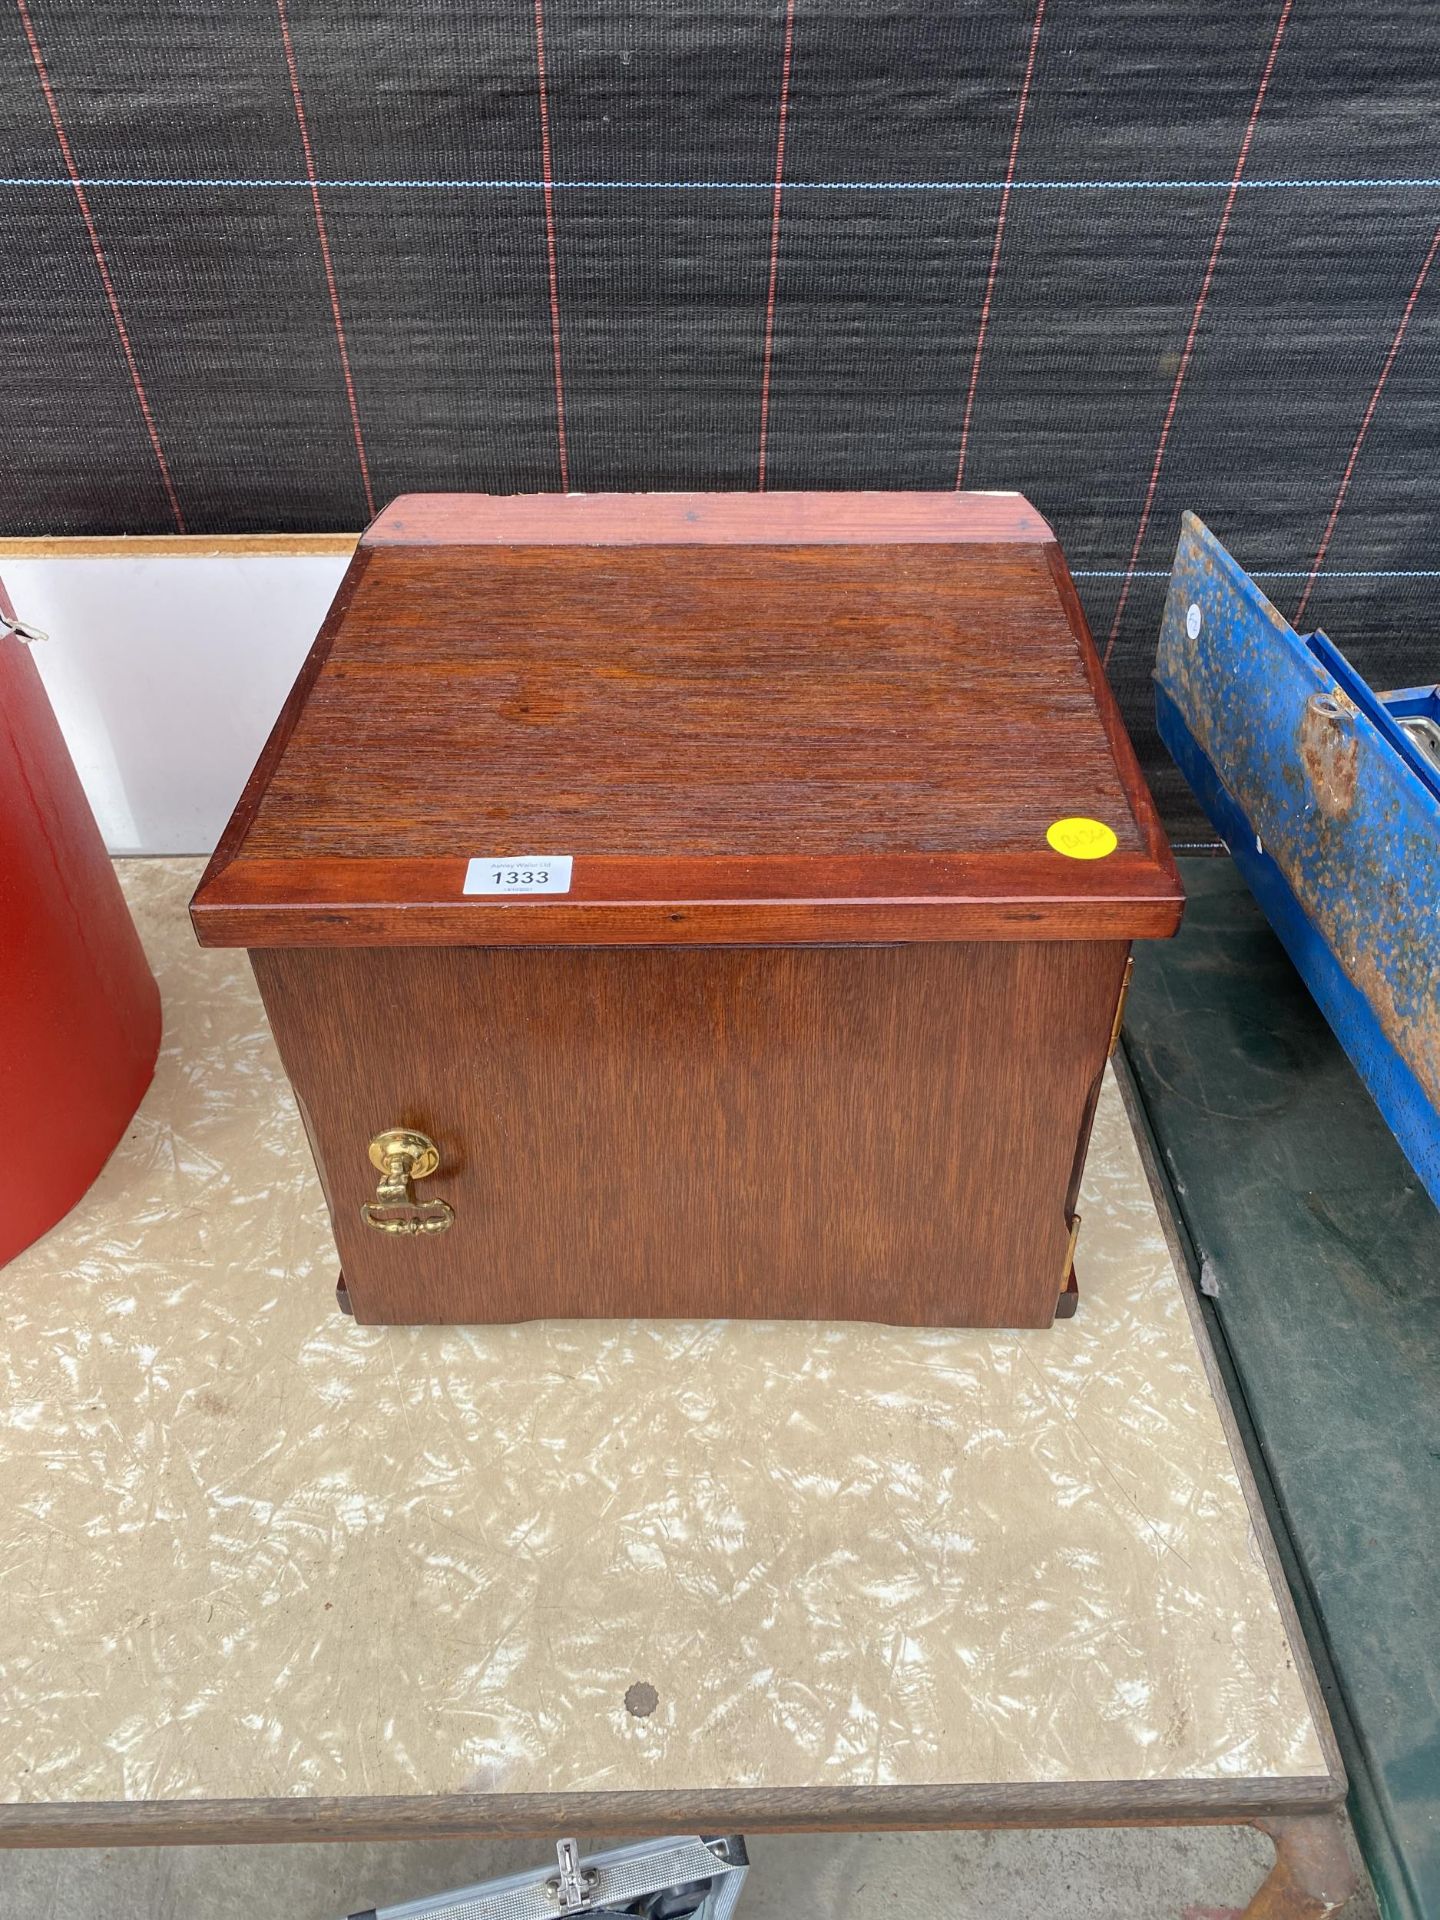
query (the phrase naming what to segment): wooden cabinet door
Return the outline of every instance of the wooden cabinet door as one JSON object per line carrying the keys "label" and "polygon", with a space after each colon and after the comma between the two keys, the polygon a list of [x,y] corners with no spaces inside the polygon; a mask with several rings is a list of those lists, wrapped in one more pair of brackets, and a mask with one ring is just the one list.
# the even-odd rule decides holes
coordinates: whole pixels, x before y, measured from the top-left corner
{"label": "wooden cabinet door", "polygon": [[[1103,1061],[1128,947],[1112,941],[924,944],[858,948],[278,949],[254,953],[255,971],[321,1167],[350,1301],[361,1322],[507,1322],[543,1317],[795,1317],[963,1326],[1048,1326],[1066,1277],[1067,1191],[1090,1092]],[[418,1128],[438,1144],[441,1165],[415,1196],[447,1200],[456,1217],[443,1234],[389,1237],[363,1223],[378,1178],[366,1148],[388,1127]]]}

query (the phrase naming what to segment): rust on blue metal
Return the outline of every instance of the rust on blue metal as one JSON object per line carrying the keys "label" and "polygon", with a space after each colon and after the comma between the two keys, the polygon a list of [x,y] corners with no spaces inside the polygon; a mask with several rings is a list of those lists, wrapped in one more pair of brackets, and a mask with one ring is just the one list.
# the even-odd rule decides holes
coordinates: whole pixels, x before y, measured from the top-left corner
{"label": "rust on blue metal", "polygon": [[1440,770],[1426,722],[1440,728],[1440,690],[1430,686],[1377,695],[1323,633],[1299,636],[1197,518],[1186,514],[1173,568],[1157,656],[1157,719],[1164,740],[1432,1197],[1440,1206]]}

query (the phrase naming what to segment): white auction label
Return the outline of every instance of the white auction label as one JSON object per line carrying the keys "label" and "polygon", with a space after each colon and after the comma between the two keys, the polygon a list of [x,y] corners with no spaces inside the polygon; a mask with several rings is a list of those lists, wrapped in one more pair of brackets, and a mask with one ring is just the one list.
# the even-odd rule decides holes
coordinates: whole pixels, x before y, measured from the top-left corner
{"label": "white auction label", "polygon": [[553,856],[515,856],[470,858],[463,890],[466,895],[565,894],[570,890],[573,859],[571,855]]}

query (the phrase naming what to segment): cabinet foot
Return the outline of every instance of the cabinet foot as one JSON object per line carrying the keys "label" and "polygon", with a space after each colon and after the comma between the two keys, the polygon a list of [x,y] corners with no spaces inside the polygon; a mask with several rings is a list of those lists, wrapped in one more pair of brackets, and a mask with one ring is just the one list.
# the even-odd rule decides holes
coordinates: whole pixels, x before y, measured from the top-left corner
{"label": "cabinet foot", "polygon": [[1277,1857],[1269,1874],[1243,1912],[1240,1920],[1323,1920],[1343,1905],[1355,1888],[1355,1877],[1345,1842],[1343,1817],[1337,1813],[1317,1815],[1284,1816],[1252,1822],[1272,1839]]}
{"label": "cabinet foot", "polygon": [[1073,1266],[1070,1270],[1065,1288],[1061,1293],[1058,1300],[1055,1317],[1059,1319],[1068,1319],[1076,1314],[1079,1302],[1078,1287]]}
{"label": "cabinet foot", "polygon": [[353,1311],[343,1273],[337,1278],[336,1291],[337,1305],[342,1313],[347,1316],[353,1317]]}

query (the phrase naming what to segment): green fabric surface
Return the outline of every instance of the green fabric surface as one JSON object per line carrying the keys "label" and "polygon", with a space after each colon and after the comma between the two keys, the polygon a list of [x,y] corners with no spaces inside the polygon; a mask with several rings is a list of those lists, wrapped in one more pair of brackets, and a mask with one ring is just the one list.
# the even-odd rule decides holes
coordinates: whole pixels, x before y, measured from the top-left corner
{"label": "green fabric surface", "polygon": [[1400,1920],[1440,1917],[1440,1218],[1230,861],[1193,858],[1181,863],[1190,902],[1179,939],[1138,946],[1124,1045],[1195,1262],[1212,1324],[1272,1514],[1290,1537],[1282,1546],[1352,1781],[1352,1811],[1384,1911]]}

